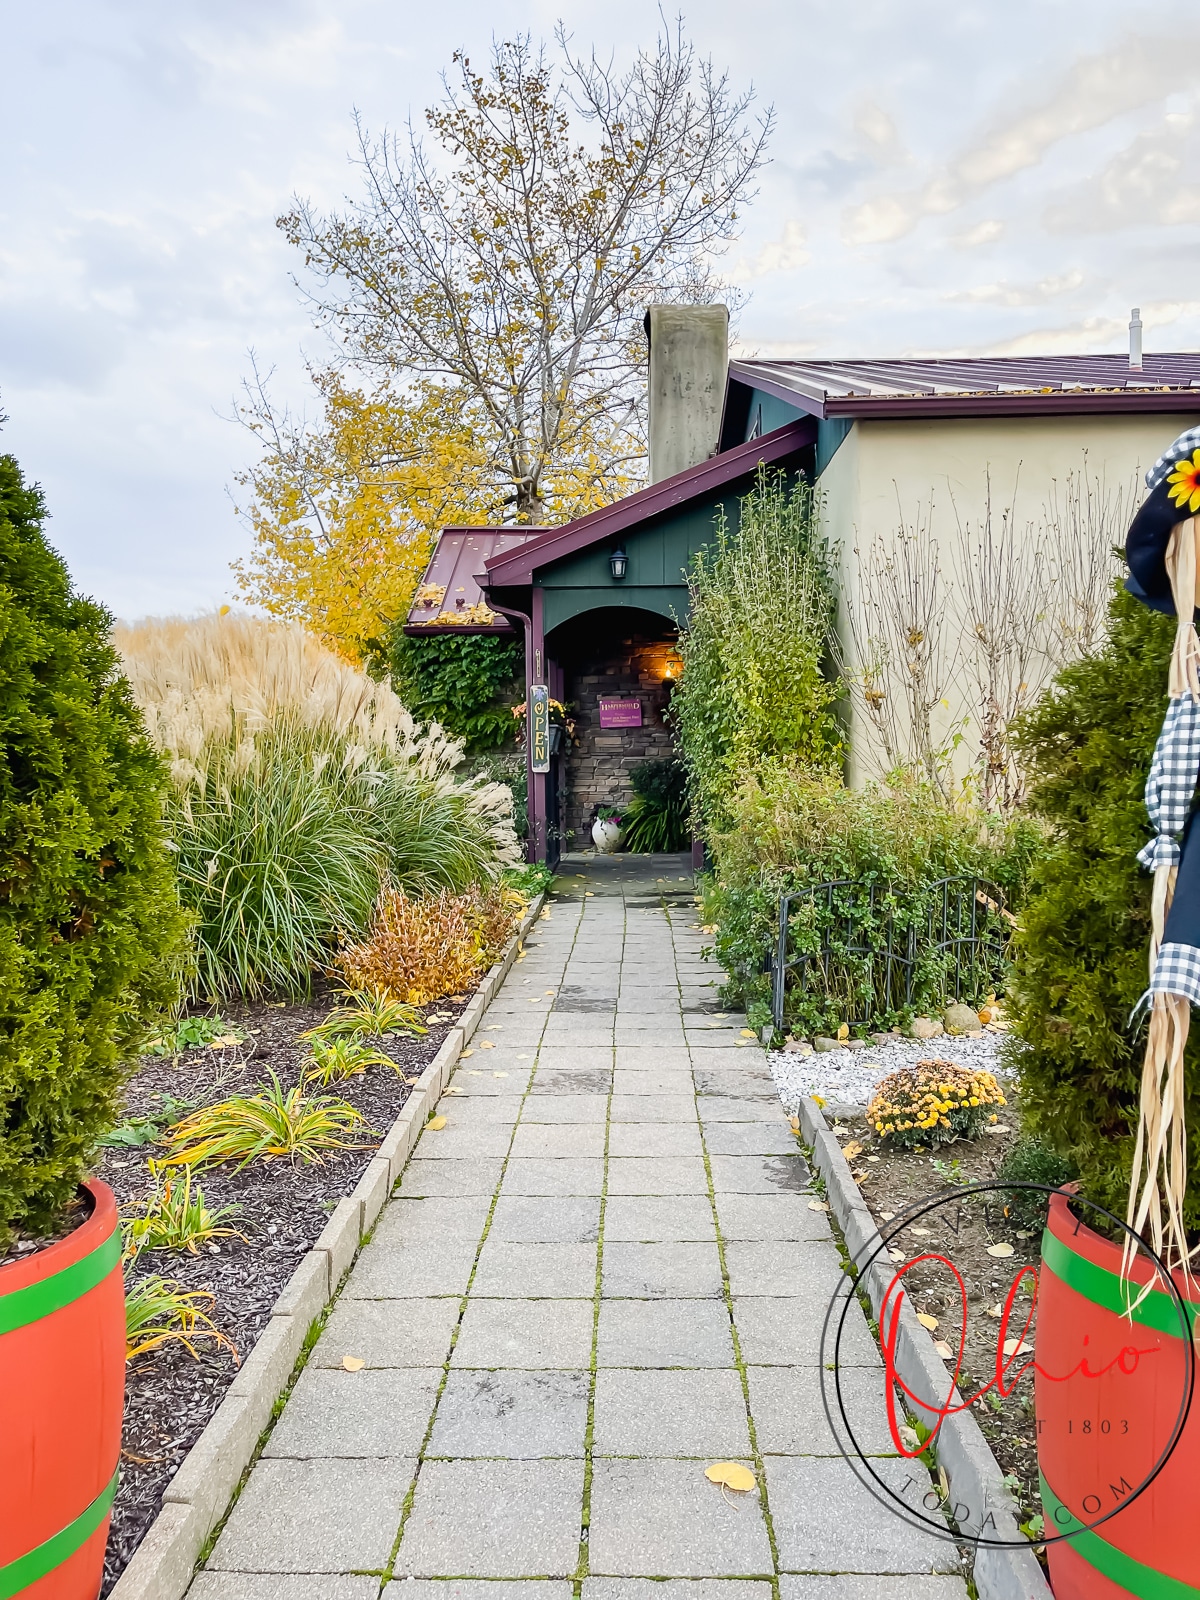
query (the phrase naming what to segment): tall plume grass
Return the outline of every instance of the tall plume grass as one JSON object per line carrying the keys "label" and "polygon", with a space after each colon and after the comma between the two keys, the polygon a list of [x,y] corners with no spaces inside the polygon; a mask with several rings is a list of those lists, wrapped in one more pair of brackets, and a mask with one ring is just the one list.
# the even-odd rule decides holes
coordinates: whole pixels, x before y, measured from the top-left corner
{"label": "tall plume grass", "polygon": [[243,615],[209,615],[193,621],[169,619],[116,630],[116,644],[152,736],[168,760],[173,783],[167,819],[178,855],[181,896],[196,918],[196,988],[205,995],[296,993],[308,987],[313,969],[327,964],[338,937],[362,934],[385,879],[415,894],[465,888],[494,878],[520,855],[512,825],[511,791],[504,785],[455,777],[463,747],[436,725],[419,728],[392,690],[334,655],[300,628]]}

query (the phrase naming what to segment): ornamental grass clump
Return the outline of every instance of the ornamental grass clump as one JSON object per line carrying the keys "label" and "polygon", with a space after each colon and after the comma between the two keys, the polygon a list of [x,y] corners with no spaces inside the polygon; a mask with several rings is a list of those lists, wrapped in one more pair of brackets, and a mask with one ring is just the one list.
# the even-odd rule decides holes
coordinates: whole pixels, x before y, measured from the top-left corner
{"label": "ornamental grass clump", "polygon": [[127,670],[156,742],[171,764],[167,816],[184,904],[195,913],[196,995],[215,996],[307,993],[313,971],[325,968],[340,936],[364,934],[382,883],[389,880],[416,894],[493,881],[518,859],[510,791],[506,785],[455,776],[464,748],[436,726],[420,729],[392,690],[327,650],[300,628],[242,615],[148,623],[118,635]]}
{"label": "ornamental grass clump", "polygon": [[337,970],[351,988],[386,989],[412,1005],[424,1005],[449,994],[471,988],[502,951],[521,916],[525,902],[514,890],[494,886],[460,895],[443,894],[411,898],[400,888],[390,888],[381,895],[369,935],[364,941],[346,945],[336,959]]}
{"label": "ornamental grass clump", "polygon": [[984,1070],[970,1069],[948,1060],[930,1059],[892,1073],[880,1083],[867,1111],[867,1121],[883,1143],[903,1147],[945,1144],[959,1138],[975,1138],[987,1123],[997,1121],[993,1108],[1007,1104],[994,1075]]}

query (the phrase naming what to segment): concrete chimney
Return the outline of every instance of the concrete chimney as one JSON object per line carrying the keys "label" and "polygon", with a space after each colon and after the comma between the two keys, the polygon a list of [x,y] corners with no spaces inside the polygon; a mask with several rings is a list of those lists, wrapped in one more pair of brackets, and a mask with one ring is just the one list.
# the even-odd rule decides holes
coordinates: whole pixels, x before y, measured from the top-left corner
{"label": "concrete chimney", "polygon": [[649,345],[649,479],[653,484],[706,460],[717,450],[724,399],[728,361],[728,311],[725,305],[701,306],[651,306],[644,319]]}
{"label": "concrete chimney", "polygon": [[1140,308],[1133,308],[1129,325],[1129,367],[1131,371],[1141,371],[1143,366],[1142,341],[1143,324],[1140,318]]}

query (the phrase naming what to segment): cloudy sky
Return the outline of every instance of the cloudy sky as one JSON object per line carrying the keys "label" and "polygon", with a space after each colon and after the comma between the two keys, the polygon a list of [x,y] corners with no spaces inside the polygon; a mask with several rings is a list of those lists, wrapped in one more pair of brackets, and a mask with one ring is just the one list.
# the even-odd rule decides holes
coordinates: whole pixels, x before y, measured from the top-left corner
{"label": "cloudy sky", "polygon": [[[542,4],[537,0],[406,0],[0,0],[6,55],[0,125],[0,400],[8,418],[0,442],[48,492],[52,535],[83,587],[125,616],[199,609],[233,596],[228,564],[249,542],[229,497],[235,472],[253,456],[253,440],[229,418],[253,348],[282,398],[304,403],[303,355],[324,355],[288,274],[298,266],[272,222],[294,192],[331,207],[356,183],[346,161],[355,106],[372,128],[399,123],[429,102],[456,46],[482,56],[492,32],[548,34],[561,15],[578,42],[621,54],[652,36],[656,17],[644,0]],[[1130,305],[1140,304],[1148,349],[1200,349],[1200,7],[1147,0],[856,0],[693,0],[685,14],[698,46],[779,113],[772,161],[727,269],[750,295],[737,332],[743,348],[765,354],[1045,353],[1123,349]]]}

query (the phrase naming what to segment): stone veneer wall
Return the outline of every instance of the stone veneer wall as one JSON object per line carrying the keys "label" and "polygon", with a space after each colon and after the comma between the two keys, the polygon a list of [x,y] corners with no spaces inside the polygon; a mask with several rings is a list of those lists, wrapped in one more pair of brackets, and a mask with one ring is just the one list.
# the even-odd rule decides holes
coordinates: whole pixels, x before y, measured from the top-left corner
{"label": "stone veneer wall", "polygon": [[[576,738],[562,767],[563,823],[568,832],[564,849],[592,849],[590,829],[596,807],[602,804],[622,808],[634,794],[628,772],[642,760],[668,758],[673,752],[671,735],[662,717],[671,693],[665,678],[669,664],[678,675],[673,629],[668,638],[631,629],[626,622],[625,631],[593,633],[574,640],[569,656],[564,649],[560,656],[565,672],[565,699],[576,707]],[[600,729],[598,699],[613,695],[640,697],[644,724],[640,728]]]}

